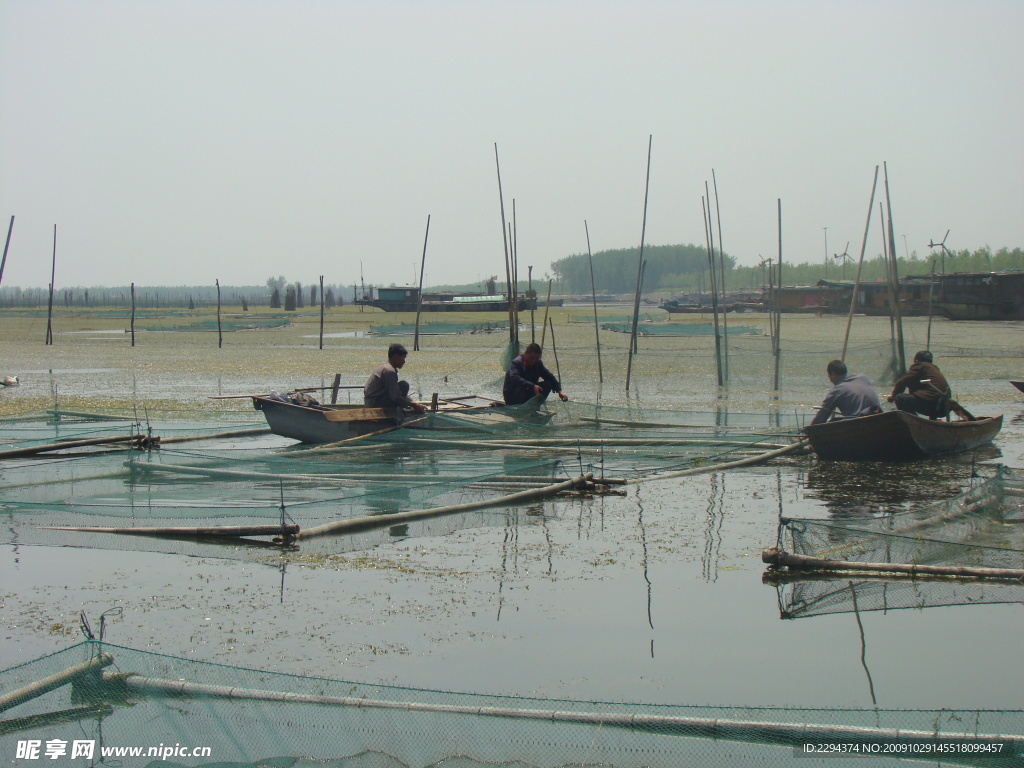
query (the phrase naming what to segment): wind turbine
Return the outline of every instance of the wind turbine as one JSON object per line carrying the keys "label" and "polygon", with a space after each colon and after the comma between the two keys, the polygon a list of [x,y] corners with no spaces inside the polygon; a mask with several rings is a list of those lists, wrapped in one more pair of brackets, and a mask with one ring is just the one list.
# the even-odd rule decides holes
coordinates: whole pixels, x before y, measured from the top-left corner
{"label": "wind turbine", "polygon": [[932,248],[940,247],[942,250],[942,274],[945,274],[945,256],[949,251],[945,244],[947,238],[950,232],[948,229],[941,242],[937,244],[932,241],[929,242],[929,247]]}
{"label": "wind turbine", "polygon": [[848,255],[849,240],[842,254],[834,254],[833,258],[840,262],[842,266],[842,279],[845,280],[845,266],[847,262],[851,262],[853,258]]}

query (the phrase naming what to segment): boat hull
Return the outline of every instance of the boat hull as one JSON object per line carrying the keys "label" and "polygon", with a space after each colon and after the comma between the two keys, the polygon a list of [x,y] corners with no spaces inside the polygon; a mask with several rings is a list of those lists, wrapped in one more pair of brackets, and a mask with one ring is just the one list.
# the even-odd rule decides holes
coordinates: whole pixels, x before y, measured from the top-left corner
{"label": "boat hull", "polygon": [[933,420],[903,411],[889,411],[881,414],[849,419],[842,419],[807,427],[803,430],[819,459],[830,461],[905,461],[970,450],[991,442],[1001,428],[1002,416],[980,418],[972,421],[955,421]]}
{"label": "boat hull", "polygon": [[1010,383],[1016,388],[1022,392],[1024,392],[1024,381],[1017,381],[1011,380]]}
{"label": "boat hull", "polygon": [[[262,412],[271,431],[278,435],[307,443],[323,444],[342,441],[399,425],[400,415],[397,409],[367,409],[361,406],[334,406],[306,407],[265,397],[253,397],[254,407]],[[332,414],[339,416],[356,416],[357,409],[364,417],[367,410],[382,412],[375,418],[347,418],[343,420],[329,420]]]}

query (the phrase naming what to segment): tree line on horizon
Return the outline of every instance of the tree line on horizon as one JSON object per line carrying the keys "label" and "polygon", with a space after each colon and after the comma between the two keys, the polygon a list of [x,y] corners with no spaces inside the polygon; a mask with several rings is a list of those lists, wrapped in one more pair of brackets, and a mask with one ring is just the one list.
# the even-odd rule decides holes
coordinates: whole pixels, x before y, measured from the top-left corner
{"label": "tree line on horizon", "polygon": [[[675,293],[709,291],[707,247],[691,245],[646,246],[643,288],[644,293]],[[897,259],[899,276],[949,273],[1003,271],[1024,271],[1024,248],[994,250],[986,246],[973,250],[934,252],[927,258],[919,258],[916,253]],[[246,309],[250,306],[287,311],[319,306],[319,279],[314,283],[288,282],[284,276],[269,277],[264,285],[220,286],[221,304]],[[593,255],[595,291],[599,294],[632,294],[636,288],[637,248],[604,250]],[[193,308],[217,306],[217,286],[180,286],[135,286],[135,305],[139,308]],[[54,292],[54,308],[89,307],[132,307],[131,286],[64,287]],[[783,263],[782,282],[786,285],[813,285],[822,279],[854,281],[858,265],[852,258],[843,261]],[[552,263],[553,294],[590,295],[592,289],[588,254],[573,254]],[[768,264],[737,267],[735,257],[724,254],[726,291],[756,291],[766,285]],[[0,286],[0,308],[40,308],[49,305],[49,289]],[[325,307],[345,305],[345,295],[355,295],[356,286],[337,283],[323,286]],[[862,283],[886,279],[886,260],[880,254],[864,261],[861,276]],[[432,285],[424,290],[481,292],[480,283],[457,285]],[[535,280],[532,287],[540,297],[546,293],[546,280]],[[520,280],[519,291],[527,291],[528,283]]]}

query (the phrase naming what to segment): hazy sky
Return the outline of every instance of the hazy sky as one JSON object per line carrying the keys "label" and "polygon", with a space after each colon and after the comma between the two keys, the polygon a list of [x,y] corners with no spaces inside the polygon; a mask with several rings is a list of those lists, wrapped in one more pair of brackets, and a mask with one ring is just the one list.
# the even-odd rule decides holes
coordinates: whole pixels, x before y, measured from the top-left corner
{"label": "hazy sky", "polygon": [[[298,282],[353,283],[363,270],[367,283],[411,283],[418,271],[427,217],[431,215],[425,282],[468,282],[505,273],[494,147],[498,145],[507,217],[515,198],[521,276],[530,264],[541,279],[553,260],[586,250],[585,219],[594,251],[640,244],[649,134],[653,145],[646,243],[705,242],[700,198],[713,167],[717,175],[725,250],[747,265],[778,252],[777,199],[782,199],[784,259],[823,261],[827,251],[859,253],[875,165],[887,160],[898,249],[924,257],[949,228],[949,248],[1024,246],[1024,3],[1020,0],[672,1],[624,0],[217,1],[0,0],[0,240],[12,214],[16,218],[3,285],[47,286],[57,225],[57,285],[260,284],[276,274]],[[881,249],[876,203],[868,255]]]}

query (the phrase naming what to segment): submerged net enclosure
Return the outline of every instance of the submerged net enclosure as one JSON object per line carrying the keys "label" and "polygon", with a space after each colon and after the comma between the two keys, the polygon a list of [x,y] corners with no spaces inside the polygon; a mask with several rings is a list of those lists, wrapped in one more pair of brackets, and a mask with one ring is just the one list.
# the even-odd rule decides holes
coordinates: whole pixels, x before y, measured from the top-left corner
{"label": "submerged net enclosure", "polygon": [[[983,468],[976,486],[952,499],[905,512],[868,517],[832,517],[828,519],[781,519],[776,550],[809,558],[808,567],[813,567],[815,560],[848,564],[837,570],[823,564],[818,570],[768,571],[764,580],[777,586],[782,618],[799,618],[835,613],[989,603],[1024,603],[1024,582],[1019,574],[1024,567],[1024,478],[1019,470]],[[884,565],[924,567],[921,571],[902,575]]]}
{"label": "submerged net enclosure", "polygon": [[513,766],[520,768],[560,768],[564,766],[649,767],[791,765],[794,757],[806,758],[808,767],[862,765],[861,756],[886,757],[884,764],[1019,766],[1024,760],[1023,711],[869,710],[671,706],[543,699],[434,691],[282,674],[171,657],[91,640],[0,673],[0,753],[16,764],[59,759],[82,765],[111,764],[126,768],[158,764],[264,766],[330,765],[347,768],[399,768]]}
{"label": "submerged net enclosure", "polygon": [[[496,321],[479,320],[466,322],[448,321],[419,322],[419,335],[448,335],[490,333],[508,330],[508,322],[500,320]],[[414,336],[417,326],[413,323],[388,324],[370,324],[368,332],[373,335],[394,336]]]}
{"label": "submerged net enclosure", "polygon": [[0,420],[0,480],[8,491],[0,507],[7,542],[113,549],[125,548],[261,560],[287,550],[335,552],[370,546],[389,527],[416,525],[422,533],[440,532],[469,524],[463,516],[471,512],[478,523],[516,504],[561,493],[611,493],[625,483],[757,456],[791,446],[794,427],[773,415],[670,411],[568,403],[541,410],[527,406],[430,413],[403,426],[328,445],[305,445],[271,435],[256,414],[245,420],[236,412],[223,419],[188,420],[151,415],[41,411]]}
{"label": "submerged net enclosure", "polygon": [[[641,322],[637,324],[637,333],[641,336],[703,336],[714,335],[715,331],[714,325],[710,323],[696,323],[660,322]],[[743,335],[761,335],[761,329],[753,326],[731,326],[719,329],[722,336],[727,333],[729,337]],[[604,322],[600,324],[601,329],[623,333],[632,333],[632,324],[631,320],[623,322]]]}

